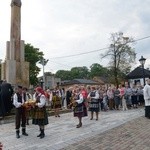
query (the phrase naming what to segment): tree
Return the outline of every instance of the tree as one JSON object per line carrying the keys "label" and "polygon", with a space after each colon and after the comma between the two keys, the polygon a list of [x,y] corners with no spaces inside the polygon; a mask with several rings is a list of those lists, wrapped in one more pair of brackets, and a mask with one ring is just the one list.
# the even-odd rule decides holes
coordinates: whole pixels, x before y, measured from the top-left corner
{"label": "tree", "polygon": [[72,80],[73,79],[71,75],[71,72],[70,71],[62,70],[58,70],[55,74],[55,75],[57,78],[61,78],[61,80]]}
{"label": "tree", "polygon": [[96,76],[106,76],[107,74],[108,69],[97,63],[95,63],[91,65],[90,68],[91,69],[90,72],[90,77],[92,78]]}
{"label": "tree", "polygon": [[85,78],[89,78],[89,71],[87,67],[83,66],[84,67],[74,67],[70,69],[72,70],[68,71],[64,70],[60,70],[56,72],[55,76],[62,79],[63,80],[72,80],[76,78],[84,79]]}
{"label": "tree", "polygon": [[45,76],[54,76],[54,74],[50,72],[45,72],[45,74],[44,72]]}
{"label": "tree", "polygon": [[89,76],[89,71],[87,67],[83,66],[84,67],[73,67],[71,70],[71,76],[74,78],[72,79],[78,78],[82,79],[90,77]]}
{"label": "tree", "polygon": [[38,48],[34,48],[31,44],[25,44],[25,60],[30,63],[29,68],[29,80],[31,85],[35,85],[34,86],[38,84],[38,80],[37,76],[39,73],[40,72],[40,68],[35,65],[41,60],[42,57],[43,59],[43,54],[44,56],[43,52],[40,52]]}
{"label": "tree", "polygon": [[119,78],[121,78],[120,73],[126,74],[130,69],[132,64],[135,60],[136,53],[135,52],[134,48],[132,48],[132,45],[133,39],[128,37],[124,37],[122,32],[117,32],[119,33],[112,33],[111,36],[111,43],[109,47],[109,49],[106,53],[102,55],[102,58],[106,57],[110,57],[109,66],[112,71],[112,76],[116,85],[118,86],[119,84]]}

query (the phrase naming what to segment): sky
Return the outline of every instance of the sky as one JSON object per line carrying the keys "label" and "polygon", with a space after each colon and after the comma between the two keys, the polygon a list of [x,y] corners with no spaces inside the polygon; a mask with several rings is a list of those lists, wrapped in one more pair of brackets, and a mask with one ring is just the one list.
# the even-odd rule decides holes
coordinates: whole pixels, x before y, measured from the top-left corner
{"label": "sky", "polygon": [[[146,58],[145,68],[150,66],[150,10],[149,8],[150,4],[150,0],[103,0],[22,0],[21,15],[21,39],[30,44],[44,53],[44,58],[49,60],[47,64],[44,68],[44,72],[50,72],[54,73],[59,70],[69,70],[74,67],[81,67],[85,66],[89,68],[93,63],[98,63],[104,66],[107,66],[109,61],[108,59],[101,59],[101,54],[105,53],[106,49],[102,49],[108,47],[111,42],[110,37],[111,34],[117,32],[123,32],[124,36],[131,37],[135,40],[145,38],[145,39],[137,41],[133,46],[137,55],[136,56],[136,63],[131,67],[134,68],[140,65],[139,60],[141,56]],[[11,0],[1,0],[0,11],[0,58],[4,61],[6,54],[6,41],[10,41],[10,22],[11,8],[10,6]],[[42,69],[42,65],[38,65],[41,69]],[[40,74],[43,72],[41,70]],[[75,55],[80,54],[82,55]]]}

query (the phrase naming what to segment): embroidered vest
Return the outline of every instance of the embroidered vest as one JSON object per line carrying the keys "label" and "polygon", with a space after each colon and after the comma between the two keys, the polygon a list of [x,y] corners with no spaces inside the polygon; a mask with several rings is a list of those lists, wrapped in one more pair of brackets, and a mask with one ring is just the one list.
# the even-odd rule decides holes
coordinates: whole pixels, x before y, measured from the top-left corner
{"label": "embroidered vest", "polygon": [[15,93],[17,94],[18,102],[22,103],[22,95],[19,94],[19,93]]}

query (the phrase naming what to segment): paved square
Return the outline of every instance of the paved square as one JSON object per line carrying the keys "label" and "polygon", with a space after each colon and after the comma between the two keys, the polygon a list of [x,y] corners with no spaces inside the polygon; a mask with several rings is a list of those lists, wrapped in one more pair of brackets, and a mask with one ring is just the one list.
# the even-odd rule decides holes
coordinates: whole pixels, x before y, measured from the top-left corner
{"label": "paved square", "polygon": [[[134,133],[139,127],[143,128],[143,124],[140,124],[144,119],[147,124],[148,119],[140,116],[144,116],[144,107],[142,108],[129,110],[127,111],[116,111],[100,112],[99,121],[94,120],[90,120],[90,116],[83,118],[83,127],[78,129],[76,127],[77,122],[77,118],[73,118],[73,113],[62,114],[60,118],[57,118],[53,116],[49,117],[49,123],[46,127],[45,132],[46,135],[44,139],[40,139],[36,137],[39,133],[38,126],[32,125],[30,120],[30,124],[27,128],[27,133],[30,135],[27,137],[21,135],[21,139],[16,139],[15,134],[15,127],[14,123],[4,124],[0,125],[0,140],[4,146],[4,150],[60,150],[58,149],[69,150],[75,149],[82,150],[96,150],[94,149],[101,150],[101,149],[108,150],[118,150],[114,148],[117,144],[119,150],[121,143],[125,148],[126,144],[122,141],[120,141],[122,137],[129,138],[133,136],[132,130]],[[128,126],[130,128],[131,124],[136,129],[127,131]],[[129,145],[132,145],[134,150],[134,145],[131,139]],[[141,134],[143,139],[149,135]],[[137,123],[133,123],[138,119],[138,128],[136,127]],[[133,139],[138,143],[140,139]],[[127,128],[123,129],[123,123]],[[129,125],[125,125],[126,122],[129,122]],[[120,138],[118,139],[117,135],[120,135]],[[145,129],[145,133],[146,131],[148,129]],[[105,134],[107,135],[105,139]],[[115,128],[112,130],[110,129]],[[138,150],[140,149],[135,149]],[[115,142],[115,146],[114,145]]]}

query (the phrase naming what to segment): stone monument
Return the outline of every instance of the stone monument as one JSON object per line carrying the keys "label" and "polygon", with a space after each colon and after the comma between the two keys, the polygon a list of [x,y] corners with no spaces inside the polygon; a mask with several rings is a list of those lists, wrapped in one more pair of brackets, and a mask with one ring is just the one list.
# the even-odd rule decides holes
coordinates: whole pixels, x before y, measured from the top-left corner
{"label": "stone monument", "polygon": [[10,37],[10,41],[7,41],[6,46],[6,57],[4,63],[2,63],[1,78],[3,79],[7,79],[5,80],[13,85],[22,85],[28,87],[29,87],[29,62],[27,62],[25,61],[24,52],[25,45],[24,47],[24,42],[25,41],[21,40],[21,0],[12,0],[11,3],[11,24]]}

